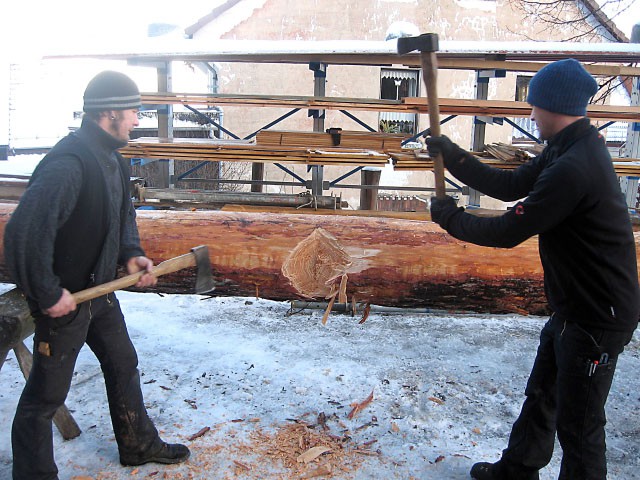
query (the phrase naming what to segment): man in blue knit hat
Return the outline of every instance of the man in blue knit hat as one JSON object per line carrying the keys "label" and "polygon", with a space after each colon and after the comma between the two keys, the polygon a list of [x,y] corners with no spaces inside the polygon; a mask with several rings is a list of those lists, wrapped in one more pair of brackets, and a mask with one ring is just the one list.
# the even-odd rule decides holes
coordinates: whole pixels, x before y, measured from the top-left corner
{"label": "man in blue knit hat", "polygon": [[135,286],[146,287],[155,284],[152,261],[144,255],[135,221],[136,216],[129,193],[129,165],[117,151],[129,141],[130,132],[139,124],[137,115],[141,100],[137,86],[129,77],[119,72],[106,71],[98,74],[89,82],[84,93],[84,117],[80,128],[57,143],[38,165],[20,202],[6,226],[4,234],[5,264],[12,278],[24,294],[31,309],[35,324],[33,366],[18,404],[12,428],[13,480],[58,480],[58,472],[53,452],[52,417],[68,395],[79,350],[86,343],[98,358],[103,373],[112,423],[121,464],[134,466],[150,462],[172,464],[186,461],[191,453],[185,445],[164,443],[147,413],[141,389],[137,354],[129,336],[120,306],[114,292],[78,305],[70,293],[113,280],[118,264],[130,273],[145,272]]}
{"label": "man in blue knit hat", "polygon": [[618,357],[632,337],[640,316],[640,299],[635,244],[628,212],[604,139],[585,116],[588,103],[598,89],[597,82],[577,60],[567,59],[546,65],[531,79],[527,101],[532,107],[531,115],[547,145],[539,156],[510,172],[487,166],[444,136],[426,139],[431,155],[441,153],[446,167],[459,180],[489,196],[516,204],[501,216],[490,218],[473,216],[457,206],[451,197],[431,200],[431,218],[455,238],[483,246],[510,248],[537,234],[551,317],[542,329],[536,358],[525,391],[525,399],[520,415],[513,425],[508,444],[497,463],[477,462],[471,469],[471,477],[478,480],[535,480],[552,457],[556,433],[563,452],[558,478],[562,480],[606,480],[605,407]]}

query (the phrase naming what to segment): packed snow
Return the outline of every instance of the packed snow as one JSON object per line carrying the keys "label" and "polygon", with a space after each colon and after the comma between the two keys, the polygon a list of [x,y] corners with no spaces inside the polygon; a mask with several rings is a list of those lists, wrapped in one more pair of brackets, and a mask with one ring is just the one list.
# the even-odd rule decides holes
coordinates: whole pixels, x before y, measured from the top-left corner
{"label": "packed snow", "polygon": [[[457,315],[398,310],[390,313],[374,308],[363,324],[361,314],[332,313],[323,325],[322,311],[292,307],[290,303],[261,299],[118,292],[131,336],[138,350],[143,391],[149,413],[165,440],[188,444],[193,454],[188,463],[169,467],[152,464],[134,468],[120,466],[99,365],[88,347],[81,351],[67,405],[83,432],[79,437],[65,442],[54,427],[55,449],[61,479],[189,478],[202,479],[270,479],[311,478],[314,472],[326,472],[321,478],[352,479],[465,479],[474,461],[497,461],[519,410],[544,318],[506,315]],[[640,466],[640,335],[636,334],[620,359],[608,406],[607,442],[610,479],[635,479]],[[12,352],[3,367],[0,400],[0,478],[11,478],[10,425],[24,381]],[[279,434],[294,427],[328,441],[331,449],[307,464],[295,460],[310,444],[296,450],[298,437],[286,448]],[[558,446],[551,464],[540,473],[543,480],[557,478],[560,450]]]}

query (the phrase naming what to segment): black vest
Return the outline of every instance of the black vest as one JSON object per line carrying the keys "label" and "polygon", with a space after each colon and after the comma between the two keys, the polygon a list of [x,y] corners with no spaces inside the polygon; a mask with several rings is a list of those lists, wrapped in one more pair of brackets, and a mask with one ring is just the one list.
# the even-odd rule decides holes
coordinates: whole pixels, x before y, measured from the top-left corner
{"label": "black vest", "polygon": [[59,276],[62,287],[74,293],[91,285],[93,272],[103,248],[109,225],[109,209],[106,183],[96,156],[74,134],[70,134],[59,142],[41,162],[63,161],[70,156],[77,158],[82,163],[82,184],[77,202],[70,216],[57,232],[54,248],[54,273]]}

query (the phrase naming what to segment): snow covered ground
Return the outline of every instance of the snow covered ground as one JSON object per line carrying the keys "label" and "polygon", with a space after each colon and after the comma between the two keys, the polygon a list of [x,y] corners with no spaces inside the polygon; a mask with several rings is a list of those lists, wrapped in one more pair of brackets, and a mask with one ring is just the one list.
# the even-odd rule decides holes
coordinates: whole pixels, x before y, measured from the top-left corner
{"label": "snow covered ground", "polygon": [[[145,399],[150,414],[165,440],[185,442],[193,455],[187,464],[172,466],[146,465],[138,468],[120,467],[99,366],[88,347],[82,350],[67,404],[83,432],[78,438],[65,442],[55,430],[55,449],[61,479],[187,478],[200,479],[287,479],[311,477],[345,479],[466,479],[474,461],[496,461],[519,410],[544,318],[536,317],[371,312],[365,323],[358,324],[360,318],[333,312],[324,326],[321,310],[290,311],[290,303],[251,298],[211,298],[122,292],[118,293],[139,358]],[[608,455],[611,480],[640,479],[640,336],[638,332],[620,359],[608,407]],[[10,424],[24,381],[12,353],[0,372],[0,479],[11,478]],[[299,454],[318,444],[331,449],[308,464],[296,461]],[[559,446],[551,464],[541,474],[542,480],[556,479],[559,463]],[[349,416],[359,402],[363,408]]]}

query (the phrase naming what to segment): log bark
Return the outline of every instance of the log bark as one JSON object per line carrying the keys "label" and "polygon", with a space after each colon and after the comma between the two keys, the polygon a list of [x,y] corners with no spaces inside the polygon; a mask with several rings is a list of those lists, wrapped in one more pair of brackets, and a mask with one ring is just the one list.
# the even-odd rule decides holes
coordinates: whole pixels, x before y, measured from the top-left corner
{"label": "log bark", "polygon": [[[32,317],[26,301],[21,292],[17,289],[13,289],[1,295],[0,296],[0,350],[6,357],[6,353],[34,332],[34,325]],[[1,369],[2,363],[0,364]]]}
{"label": "log bark", "polygon": [[[255,296],[276,300],[308,299],[308,293],[299,291],[283,273],[282,268],[296,247],[319,229],[336,238],[329,247],[339,250],[341,265],[333,273],[345,273],[348,277],[346,291],[349,301],[368,302],[378,305],[404,307],[424,307],[482,312],[547,314],[547,306],[543,290],[543,280],[536,239],[531,239],[512,249],[502,249],[481,247],[456,240],[432,222],[370,217],[212,211],[138,211],[138,224],[145,252],[156,263],[186,253],[196,245],[208,245],[213,274],[219,284],[214,294],[222,296]],[[155,291],[169,293],[193,293],[195,269],[188,269],[160,277]],[[0,203],[0,229],[2,234],[15,205]],[[0,281],[10,282],[4,262],[4,251],[1,243]],[[309,271],[322,270],[315,264],[308,266]],[[340,282],[339,277],[327,281]]]}

